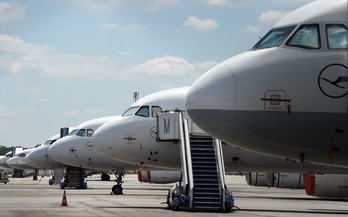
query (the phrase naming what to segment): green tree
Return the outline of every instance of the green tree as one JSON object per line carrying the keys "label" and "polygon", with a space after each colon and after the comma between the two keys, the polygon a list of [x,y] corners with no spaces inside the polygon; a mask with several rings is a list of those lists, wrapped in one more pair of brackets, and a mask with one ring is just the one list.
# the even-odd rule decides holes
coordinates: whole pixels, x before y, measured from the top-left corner
{"label": "green tree", "polygon": [[0,155],[4,155],[8,152],[12,150],[12,147],[0,146]]}

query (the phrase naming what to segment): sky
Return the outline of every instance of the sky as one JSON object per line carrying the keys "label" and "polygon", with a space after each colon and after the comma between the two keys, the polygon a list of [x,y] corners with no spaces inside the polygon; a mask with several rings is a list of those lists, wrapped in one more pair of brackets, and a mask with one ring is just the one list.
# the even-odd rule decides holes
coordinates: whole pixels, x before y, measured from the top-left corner
{"label": "sky", "polygon": [[139,92],[140,98],[152,93],[166,89],[191,85],[198,77],[215,65],[233,56],[248,50],[280,19],[293,10],[312,0],[132,0],[14,0],[0,2],[0,146],[10,146],[33,147],[42,143],[59,132],[61,127],[72,127],[94,118],[121,114],[134,102],[133,93]]}

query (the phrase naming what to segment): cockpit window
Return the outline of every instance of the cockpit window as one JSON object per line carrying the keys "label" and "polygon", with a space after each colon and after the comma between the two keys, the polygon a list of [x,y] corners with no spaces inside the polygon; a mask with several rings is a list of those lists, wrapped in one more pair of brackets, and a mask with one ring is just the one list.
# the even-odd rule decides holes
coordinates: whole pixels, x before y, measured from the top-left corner
{"label": "cockpit window", "polygon": [[48,140],[43,144],[46,145],[50,145],[52,140]]}
{"label": "cockpit window", "polygon": [[150,116],[149,113],[149,106],[142,106],[136,113],[135,115],[144,117],[148,117]]}
{"label": "cockpit window", "polygon": [[156,116],[160,114],[162,110],[161,107],[157,106],[152,106],[152,117],[158,117]]}
{"label": "cockpit window", "polygon": [[53,144],[56,140],[48,140],[43,144],[45,145],[49,145]]}
{"label": "cockpit window", "polygon": [[347,49],[347,27],[341,24],[329,24],[327,25],[326,26],[326,31],[328,42],[328,48],[331,49]]}
{"label": "cockpit window", "polygon": [[306,49],[320,49],[321,45],[320,38],[319,25],[315,24],[311,24],[313,25],[304,25],[300,26],[286,44],[286,45],[294,47],[298,47]]}
{"label": "cockpit window", "polygon": [[130,116],[135,114],[138,110],[140,106],[134,106],[136,107],[131,107],[122,114],[122,116]]}
{"label": "cockpit window", "polygon": [[85,131],[87,130],[83,129],[81,129],[75,134],[78,136],[84,137],[86,132]]}
{"label": "cockpit window", "polygon": [[294,30],[295,26],[296,25],[292,26],[289,26],[280,28],[272,29],[252,48],[254,50],[266,48],[275,47],[281,45],[293,30]]}
{"label": "cockpit window", "polygon": [[20,153],[19,152],[18,157],[25,157],[27,155],[24,153]]}
{"label": "cockpit window", "polygon": [[76,129],[74,130],[67,135],[70,136],[76,135],[76,134],[79,130],[80,129]]}
{"label": "cockpit window", "polygon": [[87,129],[87,137],[92,137],[94,132],[92,129]]}

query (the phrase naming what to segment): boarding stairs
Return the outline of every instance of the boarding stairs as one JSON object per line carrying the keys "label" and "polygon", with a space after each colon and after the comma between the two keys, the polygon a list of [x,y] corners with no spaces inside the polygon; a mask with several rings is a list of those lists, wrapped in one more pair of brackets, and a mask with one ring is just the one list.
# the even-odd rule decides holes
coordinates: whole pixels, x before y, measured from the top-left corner
{"label": "boarding stairs", "polygon": [[[174,210],[176,210],[180,207],[183,207],[196,210],[226,210],[226,196],[225,173],[223,157],[221,147],[221,142],[204,133],[195,134],[193,131],[192,122],[189,127],[189,120],[184,117],[184,111],[174,111],[159,115],[158,124],[158,139],[160,140],[173,138],[167,135],[163,135],[163,133],[170,133],[174,135],[173,140],[180,144],[182,172],[184,188],[177,188],[172,191],[181,192],[181,196],[173,195],[173,201],[172,205]],[[173,128],[176,130],[167,130]],[[161,125],[162,122],[164,126]]]}
{"label": "boarding stairs", "polygon": [[66,169],[63,180],[61,181],[61,185],[60,183],[62,189],[66,187],[85,188],[86,188],[87,185],[85,180],[84,177],[84,170],[81,168],[69,166],[67,166]]}

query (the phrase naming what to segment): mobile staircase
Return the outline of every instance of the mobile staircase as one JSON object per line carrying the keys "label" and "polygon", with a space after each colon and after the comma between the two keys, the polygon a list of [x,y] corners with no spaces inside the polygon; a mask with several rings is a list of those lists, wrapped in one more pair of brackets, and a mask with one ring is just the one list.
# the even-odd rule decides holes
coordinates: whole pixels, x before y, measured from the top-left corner
{"label": "mobile staircase", "polygon": [[224,164],[220,141],[213,138],[206,134],[194,134],[192,129],[189,133],[188,119],[184,117],[184,111],[171,111],[159,115],[158,120],[158,140],[168,140],[172,139],[180,144],[181,159],[183,179],[183,186],[176,186],[171,189],[168,194],[167,199],[168,206],[174,210],[179,210],[180,208],[192,210],[206,210],[212,211],[216,210],[229,212],[235,204],[231,193],[226,189]]}
{"label": "mobile staircase", "polygon": [[84,177],[84,170],[81,168],[74,167],[70,166],[67,166],[62,180],[61,179],[60,185],[61,189],[63,189],[67,187],[73,187],[81,189],[86,189],[87,187],[87,182],[85,178]]}

